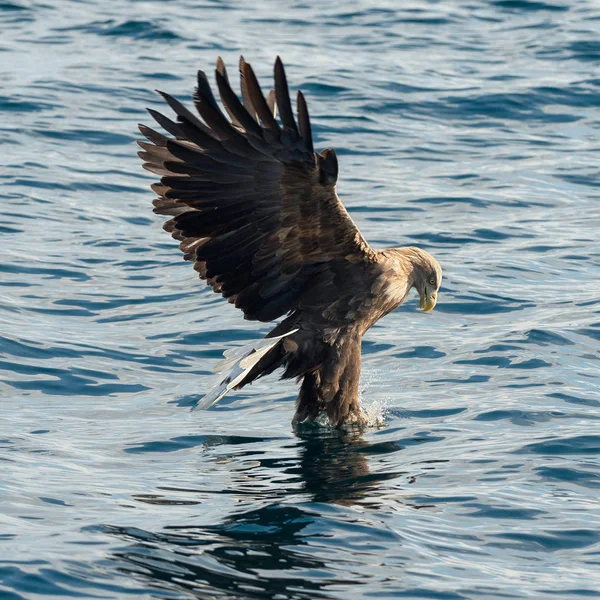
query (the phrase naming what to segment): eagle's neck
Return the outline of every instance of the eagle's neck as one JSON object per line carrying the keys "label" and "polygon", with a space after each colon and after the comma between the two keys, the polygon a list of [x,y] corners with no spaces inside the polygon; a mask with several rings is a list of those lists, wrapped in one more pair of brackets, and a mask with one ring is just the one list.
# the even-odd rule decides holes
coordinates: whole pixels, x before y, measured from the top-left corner
{"label": "eagle's neck", "polygon": [[382,268],[382,278],[385,283],[382,290],[381,303],[381,316],[395,309],[405,301],[412,287],[416,286],[417,281],[422,277],[425,270],[422,253],[419,248],[408,247],[390,249],[379,251],[378,261]]}

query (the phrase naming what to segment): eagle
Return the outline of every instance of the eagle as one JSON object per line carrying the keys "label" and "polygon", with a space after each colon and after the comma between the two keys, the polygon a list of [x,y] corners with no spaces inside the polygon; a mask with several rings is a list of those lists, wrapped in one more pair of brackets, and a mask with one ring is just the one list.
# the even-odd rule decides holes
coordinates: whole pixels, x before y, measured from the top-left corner
{"label": "eagle", "polygon": [[233,91],[222,58],[217,59],[215,75],[223,112],[213,94],[206,74],[199,70],[193,99],[197,115],[167,93],[159,92],[176,116],[175,121],[150,108],[148,112],[167,134],[140,124],[139,129],[147,141],[139,141],[144,168],[161,178],[151,186],[158,197],[153,203],[155,213],[171,217],[162,227],[177,240],[184,259],[192,262],[201,279],[244,313],[244,319],[269,322],[281,319],[265,338],[254,344],[225,352],[225,358],[218,370],[226,375],[197,403],[199,408],[208,408],[229,392],[283,367],[283,378],[295,378],[301,383],[293,423],[311,422],[323,415],[333,427],[366,422],[359,400],[362,337],[373,324],[403,303],[413,287],[418,292],[423,313],[434,309],[442,279],[442,268],[432,255],[416,246],[376,250],[368,244],[337,195],[338,161],[334,149],[315,152],[307,103],[301,91],[297,91],[295,119],[283,64],[278,56],[274,66],[274,87],[265,98],[252,67],[242,57],[239,62],[241,98]]}

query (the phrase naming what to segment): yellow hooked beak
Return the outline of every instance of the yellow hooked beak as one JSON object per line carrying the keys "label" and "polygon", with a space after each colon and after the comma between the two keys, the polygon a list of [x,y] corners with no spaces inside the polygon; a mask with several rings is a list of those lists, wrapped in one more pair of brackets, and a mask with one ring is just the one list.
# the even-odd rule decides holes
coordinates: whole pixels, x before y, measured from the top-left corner
{"label": "yellow hooked beak", "polygon": [[437,298],[437,292],[429,292],[426,285],[424,285],[424,291],[420,295],[420,299],[419,308],[424,312],[430,312],[436,306]]}

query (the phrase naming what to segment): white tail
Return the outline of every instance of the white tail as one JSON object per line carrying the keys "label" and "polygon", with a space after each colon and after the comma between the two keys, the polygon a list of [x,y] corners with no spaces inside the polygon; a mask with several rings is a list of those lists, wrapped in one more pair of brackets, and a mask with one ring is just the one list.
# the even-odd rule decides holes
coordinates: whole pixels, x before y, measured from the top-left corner
{"label": "white tail", "polygon": [[240,383],[257,363],[263,357],[277,345],[280,340],[299,330],[295,329],[280,336],[262,339],[247,345],[231,349],[224,352],[224,359],[213,368],[213,372],[222,373],[228,371],[226,376],[203,397],[192,410],[198,410],[208,408],[217,402]]}

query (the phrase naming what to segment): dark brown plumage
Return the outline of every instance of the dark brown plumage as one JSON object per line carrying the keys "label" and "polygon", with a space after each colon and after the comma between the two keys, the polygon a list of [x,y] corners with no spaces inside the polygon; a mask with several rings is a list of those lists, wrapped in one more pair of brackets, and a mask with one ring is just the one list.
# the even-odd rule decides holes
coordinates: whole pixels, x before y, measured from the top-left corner
{"label": "dark brown plumage", "polygon": [[312,421],[325,411],[332,425],[362,420],[358,395],[362,336],[372,324],[402,303],[413,286],[420,293],[422,309],[429,312],[435,305],[442,275],[438,262],[425,251],[412,247],[376,251],[368,245],[336,194],[338,163],[333,148],[315,154],[307,106],[301,91],[297,97],[298,124],[294,118],[284,69],[279,57],[275,63],[275,88],[265,100],[251,66],[241,58],[240,67],[242,100],[232,91],[225,66],[219,57],[215,74],[219,95],[227,116],[220,110],[204,73],[200,71],[194,101],[201,120],[168,94],[160,92],[177,116],[176,122],[152,110],[148,111],[170,137],[140,124],[140,131],[150,142],[139,142],[144,168],[161,176],[160,183],[151,185],[157,196],[154,212],[172,217],[163,227],[179,242],[181,251],[208,284],[243,312],[246,319],[268,321],[285,317],[258,345],[247,351],[233,352],[225,362],[234,370],[200,404],[210,406],[232,388],[238,388],[283,366],[283,377],[303,379],[297,402],[295,422]]}

